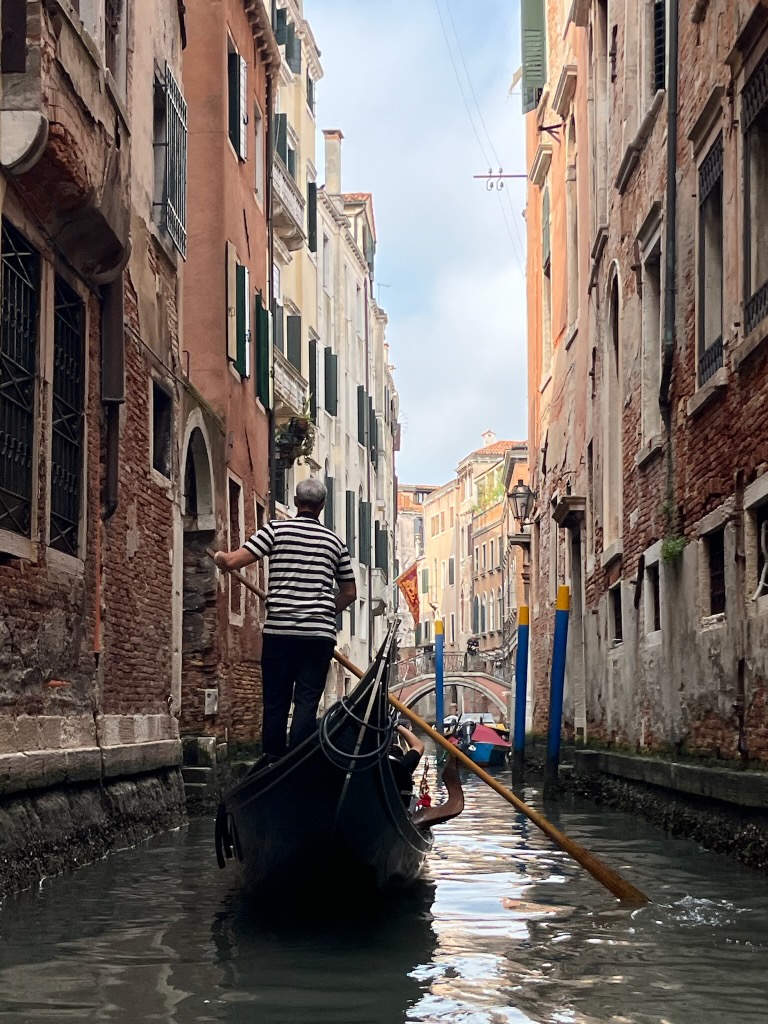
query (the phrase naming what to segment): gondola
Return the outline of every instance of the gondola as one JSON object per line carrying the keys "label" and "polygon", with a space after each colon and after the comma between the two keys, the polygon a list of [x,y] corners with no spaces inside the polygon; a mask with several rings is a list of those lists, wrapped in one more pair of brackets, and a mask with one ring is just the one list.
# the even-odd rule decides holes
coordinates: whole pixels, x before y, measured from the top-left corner
{"label": "gondola", "polygon": [[418,879],[433,840],[431,828],[458,815],[463,808],[463,795],[455,762],[451,758],[443,776],[449,799],[443,804],[409,813],[399,793],[388,756],[395,724],[386,695],[395,634],[393,628],[363,678],[350,695],[332,706],[321,719],[317,732],[271,767],[251,771],[222,801],[216,817],[216,852],[220,868],[233,856],[241,865],[245,887],[253,894],[316,894],[321,891],[336,891],[337,882],[348,893],[364,890],[383,891]]}

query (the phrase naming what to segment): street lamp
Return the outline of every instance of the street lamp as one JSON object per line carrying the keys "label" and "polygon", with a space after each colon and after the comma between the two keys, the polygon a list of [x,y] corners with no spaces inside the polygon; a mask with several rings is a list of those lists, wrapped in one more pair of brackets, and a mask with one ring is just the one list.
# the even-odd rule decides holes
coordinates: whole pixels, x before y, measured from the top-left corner
{"label": "street lamp", "polygon": [[521,531],[525,523],[529,522],[535,498],[535,493],[520,479],[512,491],[508,492],[508,496],[512,504],[513,512],[515,518],[520,525]]}

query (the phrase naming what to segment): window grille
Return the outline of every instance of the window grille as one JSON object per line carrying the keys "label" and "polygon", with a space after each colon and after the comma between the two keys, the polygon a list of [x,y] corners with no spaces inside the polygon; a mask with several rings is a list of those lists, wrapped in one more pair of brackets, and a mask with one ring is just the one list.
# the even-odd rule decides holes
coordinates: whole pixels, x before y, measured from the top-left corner
{"label": "window grille", "polygon": [[709,535],[707,541],[709,568],[710,600],[710,615],[725,613],[726,605],[725,572],[724,531],[720,530]]}
{"label": "window grille", "polygon": [[182,257],[187,258],[187,105],[180,88],[168,64],[166,62],[162,88],[165,104],[165,140],[155,140],[155,146],[165,146],[164,175],[164,184],[161,203],[163,209],[162,224]]}
{"label": "window grille", "polygon": [[665,90],[666,82],[666,0],[655,0],[654,7],[654,60],[653,71],[654,91]]}
{"label": "window grille", "polygon": [[0,528],[29,537],[31,533],[33,480],[33,456],[34,444],[38,322],[39,310],[39,256],[22,235],[3,219],[0,249]]}
{"label": "window grille", "polygon": [[768,103],[768,53],[761,61],[744,89],[742,99],[742,130],[746,133]]}
{"label": "window grille", "polygon": [[105,59],[107,68],[116,75],[118,59],[118,42],[122,12],[122,0],[105,0]]}
{"label": "window grille", "polygon": [[51,479],[50,547],[76,557],[79,548],[83,463],[84,382],[85,372],[84,347],[84,307],[80,297],[58,276],[55,285],[54,314],[54,356]]}

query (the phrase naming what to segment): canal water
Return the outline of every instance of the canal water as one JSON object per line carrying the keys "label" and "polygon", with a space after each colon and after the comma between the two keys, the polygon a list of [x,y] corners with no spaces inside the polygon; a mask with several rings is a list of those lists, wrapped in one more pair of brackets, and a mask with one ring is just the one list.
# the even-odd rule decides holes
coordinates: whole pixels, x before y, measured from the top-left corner
{"label": "canal water", "polygon": [[[91,1022],[206,1024],[386,1024],[423,1021],[438,1024],[572,1024],[743,1024],[767,1020],[768,879],[706,852],[694,843],[667,838],[640,820],[582,803],[545,809],[563,830],[614,866],[653,897],[653,905],[637,910],[624,909],[491,791],[472,778],[466,783],[467,809],[461,818],[439,831],[425,882],[412,895],[340,924],[332,914],[311,925],[290,919],[261,920],[239,894],[231,870],[219,871],[214,860],[211,823],[199,821],[0,903],[0,1024]],[[526,796],[540,807],[539,793],[530,788]]]}

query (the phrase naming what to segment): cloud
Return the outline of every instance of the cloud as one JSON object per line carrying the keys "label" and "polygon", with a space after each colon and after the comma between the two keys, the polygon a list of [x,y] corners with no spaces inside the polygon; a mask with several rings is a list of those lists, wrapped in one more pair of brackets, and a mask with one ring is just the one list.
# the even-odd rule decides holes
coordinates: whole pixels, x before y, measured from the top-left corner
{"label": "cloud", "polygon": [[[503,196],[489,191],[472,176],[500,163],[508,174],[524,171],[524,138],[519,96],[507,97],[509,84],[519,61],[519,6],[499,0],[381,0],[364,4],[350,0],[306,0],[305,11],[321,49],[325,76],[317,91],[318,126],[340,128],[345,136],[342,157],[342,188],[374,192],[378,237],[376,282],[381,284],[380,299],[389,316],[388,338],[405,424],[398,473],[401,480],[445,481],[463,456],[481,444],[480,433],[490,427],[501,437],[526,437],[524,229],[521,213],[525,200],[524,182],[509,182]],[[450,21],[452,15],[485,126],[478,115]],[[438,3],[453,50],[454,72],[436,7]],[[468,117],[455,74],[460,75],[475,128]],[[322,144],[318,144],[318,162],[322,178]]]}

